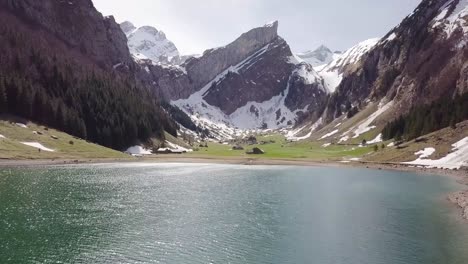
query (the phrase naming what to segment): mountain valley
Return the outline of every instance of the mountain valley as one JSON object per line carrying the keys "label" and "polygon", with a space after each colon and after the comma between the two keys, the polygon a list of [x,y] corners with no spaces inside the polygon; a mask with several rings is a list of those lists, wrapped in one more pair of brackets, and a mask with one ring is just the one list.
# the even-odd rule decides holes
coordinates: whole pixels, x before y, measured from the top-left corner
{"label": "mountain valley", "polygon": [[[4,36],[5,64],[0,67],[5,78],[1,81],[0,100],[6,103],[1,112],[28,119],[121,151],[133,146],[164,147],[165,138],[183,138],[179,144],[196,149],[196,142],[221,142],[233,145],[252,135],[280,135],[285,142],[315,142],[325,149],[336,146],[388,145],[392,141],[411,140],[450,126],[454,128],[468,116],[465,109],[449,103],[464,104],[468,86],[468,25],[468,0],[425,0],[398,25],[381,38],[368,39],[342,52],[334,51],[323,45],[312,51],[295,53],[285,39],[278,35],[279,22],[275,21],[250,30],[223,46],[207,50],[199,55],[183,55],[161,30],[151,26],[136,27],[132,22],[116,23],[114,18],[101,16],[90,0],[77,0],[66,2],[48,0],[46,6],[27,0],[16,2],[0,1]],[[37,37],[35,48],[30,45],[17,46],[15,42],[30,43],[30,36]],[[30,73],[23,83],[19,71]],[[461,139],[457,137],[445,143],[450,145]],[[49,45],[61,53],[48,50]],[[28,62],[33,66],[24,70]],[[70,28],[73,22],[80,26]],[[41,113],[50,113],[48,119]],[[438,107],[427,108],[432,103]]]}

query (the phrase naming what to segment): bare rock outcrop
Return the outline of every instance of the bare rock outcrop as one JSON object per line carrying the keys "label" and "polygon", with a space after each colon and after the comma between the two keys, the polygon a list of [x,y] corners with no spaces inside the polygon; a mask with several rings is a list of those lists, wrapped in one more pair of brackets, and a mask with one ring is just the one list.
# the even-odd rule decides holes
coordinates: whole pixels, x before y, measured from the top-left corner
{"label": "bare rock outcrop", "polygon": [[468,9],[466,1],[438,0],[424,0],[416,9],[414,13],[405,18],[402,22],[385,36],[368,52],[362,57],[356,67],[346,72],[344,77],[336,92],[330,99],[326,113],[325,120],[330,121],[346,112],[346,105],[358,105],[366,100],[378,101],[384,98],[395,101],[393,115],[401,115],[417,104],[427,104],[443,96],[453,96],[457,93],[467,92],[466,72],[468,57]]}
{"label": "bare rock outcrop", "polygon": [[91,0],[43,0],[39,1],[35,0],[0,0],[0,5],[8,9],[18,16],[30,22],[33,27],[42,27],[72,47],[78,50],[85,56],[93,60],[102,67],[110,68],[119,63],[131,65],[133,62],[126,44],[126,37],[113,17],[104,17],[95,9]]}
{"label": "bare rock outcrop", "polygon": [[204,98],[210,104],[219,107],[225,114],[231,114],[239,108],[243,106],[249,101],[260,102],[266,101],[284,92],[288,84],[289,77],[295,68],[295,64],[289,63],[289,58],[292,54],[288,45],[282,38],[277,37],[266,46],[253,54],[240,65],[228,73],[224,79],[219,82],[215,82],[207,92]]}
{"label": "bare rock outcrop", "polygon": [[187,61],[185,65],[188,74],[193,82],[194,87],[202,88],[202,87],[230,66],[237,64],[256,51],[275,40],[278,36],[277,32],[278,26],[278,22],[276,21],[261,27],[253,29],[243,34],[233,42],[225,46],[205,51],[205,53],[200,58],[192,58]]}
{"label": "bare rock outcrop", "polygon": [[462,191],[449,195],[449,197],[448,197],[451,202],[462,208],[462,216],[463,218],[468,220],[468,191]]}
{"label": "bare rock outcrop", "polygon": [[[309,114],[311,112],[320,112],[324,107],[328,93],[324,86],[323,79],[316,73],[311,65],[298,59],[292,52],[287,42],[277,35],[278,21],[258,28],[253,29],[243,34],[233,42],[223,47],[206,51],[201,57],[190,58],[182,67],[157,65],[146,61],[140,61],[148,71],[155,86],[161,96],[170,101],[184,100],[203,89],[200,102],[188,101],[181,106],[189,112],[204,112],[190,104],[197,104],[205,108],[208,104],[222,111],[221,115],[249,116],[255,119],[270,119],[268,127],[281,127],[293,125],[296,117]],[[247,106],[250,110],[240,113],[236,111]]]}

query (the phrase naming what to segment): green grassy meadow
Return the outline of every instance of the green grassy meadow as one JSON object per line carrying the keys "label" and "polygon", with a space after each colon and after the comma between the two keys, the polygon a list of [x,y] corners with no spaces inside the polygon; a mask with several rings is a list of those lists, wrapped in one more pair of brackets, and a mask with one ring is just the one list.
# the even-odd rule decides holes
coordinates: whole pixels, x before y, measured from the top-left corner
{"label": "green grassy meadow", "polygon": [[[121,152],[117,151],[76,138],[68,134],[59,131],[35,124],[30,122],[26,124],[27,128],[20,127],[16,123],[2,120],[0,123],[0,135],[5,136],[0,139],[0,159],[87,159],[110,158],[129,158],[131,157]],[[54,150],[54,152],[42,151],[39,152],[37,148],[22,144],[21,142],[37,142],[48,148]],[[42,135],[36,133],[38,132],[42,133]],[[52,136],[57,138],[56,140]]]}
{"label": "green grassy meadow", "polygon": [[[321,161],[327,161],[348,159],[360,157],[373,152],[373,147],[368,146],[360,148],[357,146],[331,145],[327,147],[322,147],[323,143],[310,141],[292,142],[288,142],[283,135],[277,134],[257,137],[258,142],[265,141],[273,141],[275,143],[250,145],[242,145],[245,150],[232,150],[233,144],[226,145],[218,143],[208,142],[208,148],[199,148],[199,150],[185,155],[189,156],[226,158],[233,157],[258,158],[281,159],[303,159]],[[262,155],[249,155],[245,153],[253,148],[257,147],[263,150],[266,153]]]}

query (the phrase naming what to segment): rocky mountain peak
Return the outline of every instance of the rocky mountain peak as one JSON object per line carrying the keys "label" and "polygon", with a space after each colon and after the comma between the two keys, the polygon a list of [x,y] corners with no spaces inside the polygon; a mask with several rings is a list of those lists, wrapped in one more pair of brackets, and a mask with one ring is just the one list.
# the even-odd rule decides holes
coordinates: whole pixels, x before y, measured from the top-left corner
{"label": "rocky mountain peak", "polygon": [[275,40],[278,36],[278,25],[279,25],[278,21],[273,21],[275,22],[268,23],[261,27],[258,27],[251,30],[241,35],[235,42],[249,42],[253,44],[261,45],[265,45]]}
{"label": "rocky mountain peak", "polygon": [[315,51],[316,52],[328,52],[326,53],[332,52],[329,48],[324,45],[320,45]]}
{"label": "rocky mountain peak", "polygon": [[193,58],[188,60],[185,65],[186,70],[191,77],[195,87],[202,87],[218,75],[229,67],[237,64],[246,58],[267,45],[278,40],[278,20],[263,26],[255,28],[243,34],[234,41],[225,46],[205,51],[203,55],[199,58]]}
{"label": "rocky mountain peak", "polygon": [[83,56],[92,60],[102,67],[109,68],[118,63],[129,64],[133,63],[132,59],[125,44],[125,36],[112,16],[105,17],[95,9],[91,0],[71,0],[67,1],[47,0],[38,1],[34,0],[24,0],[18,1],[0,0],[0,8],[5,8],[15,15],[31,22],[50,32],[73,48],[79,51]]}
{"label": "rocky mountain peak", "polygon": [[121,29],[127,36],[129,49],[133,56],[138,59],[149,59],[154,62],[158,63],[169,64],[170,58],[180,56],[178,49],[172,41],[168,40],[164,32],[157,29],[151,26],[144,26],[137,28],[130,22],[127,21],[120,24]]}
{"label": "rocky mountain peak", "polygon": [[300,53],[296,55],[313,66],[315,67],[323,65],[330,63],[333,59],[334,52],[333,52],[327,47],[323,45],[321,45],[316,49],[312,51],[307,51]]}
{"label": "rocky mountain peak", "polygon": [[150,26],[143,26],[138,29],[145,32],[155,37],[155,39],[159,40],[163,40],[168,39],[163,31],[160,31],[154,27]]}
{"label": "rocky mountain peak", "polygon": [[120,26],[123,32],[127,35],[128,35],[135,30],[136,30],[136,28],[133,23],[130,22],[130,21],[126,21],[122,23],[121,22]]}

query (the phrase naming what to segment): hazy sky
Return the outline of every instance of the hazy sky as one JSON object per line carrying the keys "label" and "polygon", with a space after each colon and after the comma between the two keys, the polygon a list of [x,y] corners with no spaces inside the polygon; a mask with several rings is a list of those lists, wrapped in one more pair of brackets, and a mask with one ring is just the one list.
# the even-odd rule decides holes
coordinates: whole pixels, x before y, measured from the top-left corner
{"label": "hazy sky", "polygon": [[105,15],[114,15],[119,23],[128,20],[138,26],[151,25],[165,32],[168,38],[174,42],[182,54],[202,53],[206,49],[224,45],[232,41],[242,33],[252,28],[260,26],[274,20],[279,20],[279,33],[291,46],[295,52],[313,49],[322,44],[333,50],[344,50],[363,40],[384,35],[410,13],[414,10],[421,0],[287,0],[135,0],[93,0],[97,9]]}

